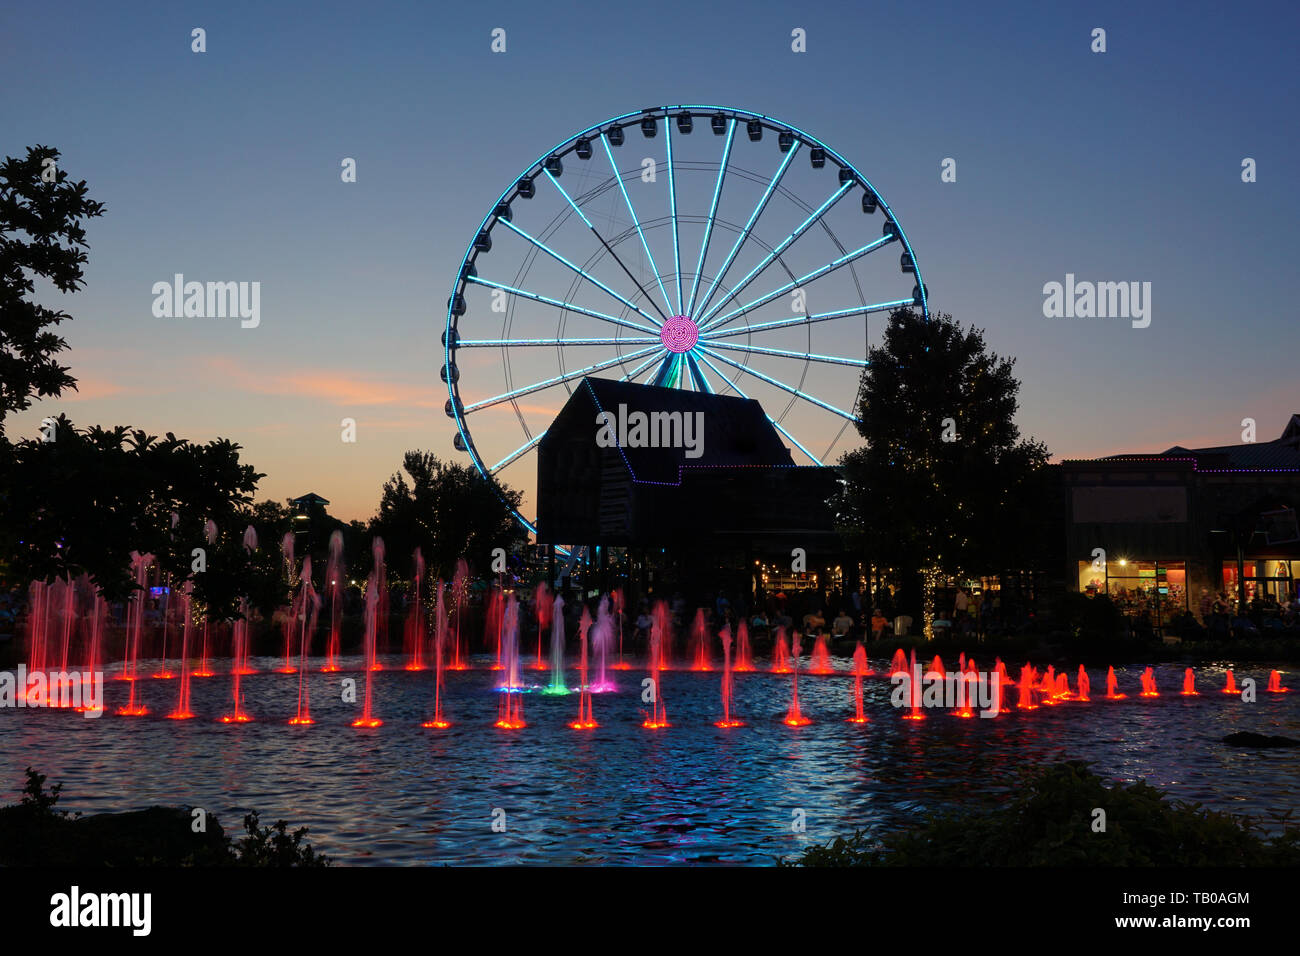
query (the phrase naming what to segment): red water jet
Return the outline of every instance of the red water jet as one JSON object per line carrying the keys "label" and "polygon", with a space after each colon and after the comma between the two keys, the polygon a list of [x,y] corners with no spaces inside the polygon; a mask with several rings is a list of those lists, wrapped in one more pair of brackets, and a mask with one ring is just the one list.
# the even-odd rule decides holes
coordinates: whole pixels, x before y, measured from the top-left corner
{"label": "red water jet", "polygon": [[578,730],[594,729],[600,725],[593,718],[591,696],[588,675],[588,635],[592,625],[592,621],[589,610],[584,606],[580,619],[579,630],[580,653],[579,660],[580,686],[578,718],[569,724],[570,728]]}
{"label": "red water jet", "polygon": [[755,669],[753,665],[747,624],[743,617],[738,622],[736,637],[736,662],[734,668],[735,672],[751,672]]}
{"label": "red water jet", "polygon": [[831,665],[826,635],[817,635],[810,661],[810,673],[824,675],[834,673]]}
{"label": "red water jet", "polygon": [[1146,697],[1158,697],[1159,695],[1152,667],[1147,667],[1141,676],[1142,690],[1139,696]]}
{"label": "red water jet", "polygon": [[724,654],[723,673],[721,685],[721,694],[724,714],[722,719],[715,722],[716,727],[729,728],[743,726],[743,721],[731,718],[732,682],[732,674],[730,652],[732,641],[732,637],[729,627],[724,625],[719,635]]}
{"label": "red water jet", "polygon": [[1185,669],[1182,693],[1183,696],[1196,696],[1200,694],[1195,687],[1195,677],[1193,669],[1189,667]]}
{"label": "red water jet", "polygon": [[691,669],[695,671],[712,671],[709,643],[710,639],[709,631],[702,608],[697,610],[696,614],[693,620],[691,635],[691,654],[693,661]]}
{"label": "red water jet", "polygon": [[1226,683],[1221,692],[1225,694],[1231,694],[1235,695],[1239,693],[1238,686],[1237,688],[1232,668],[1226,669]]}
{"label": "red water jet", "polygon": [[799,705],[798,690],[799,656],[801,651],[800,640],[797,632],[793,639],[791,651],[792,671],[792,698],[790,707],[783,721],[786,724],[793,727],[810,725],[812,721],[801,713]]}
{"label": "red water jet", "polygon": [[916,661],[915,649],[911,649],[909,657],[909,665],[906,671],[909,686],[910,708],[909,713],[902,716],[904,720],[920,721],[926,718],[921,708],[922,702],[922,691],[921,687],[922,679],[921,671]]}
{"label": "red water jet", "polygon": [[790,673],[789,658],[785,630],[778,626],[776,633],[771,670],[772,673]]}
{"label": "red water jet", "polygon": [[1281,676],[1279,670],[1271,670],[1266,690],[1267,692],[1276,693],[1284,693],[1289,692],[1289,688],[1282,686],[1281,681]]}
{"label": "red water jet", "polygon": [[869,671],[866,653],[862,644],[859,640],[855,649],[853,657],[854,692],[855,710],[854,715],[846,720],[855,724],[864,724],[868,722],[864,709],[862,690],[862,679]]}
{"label": "red water jet", "polygon": [[1118,693],[1118,683],[1114,668],[1110,666],[1107,673],[1107,687],[1106,698],[1110,700],[1117,700],[1126,698],[1127,694]]}

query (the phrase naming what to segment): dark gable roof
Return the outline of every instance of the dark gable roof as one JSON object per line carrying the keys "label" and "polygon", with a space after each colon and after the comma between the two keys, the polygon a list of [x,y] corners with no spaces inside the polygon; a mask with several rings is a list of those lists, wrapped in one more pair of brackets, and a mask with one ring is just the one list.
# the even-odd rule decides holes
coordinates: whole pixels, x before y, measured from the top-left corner
{"label": "dark gable roof", "polygon": [[1175,446],[1155,457],[1196,458],[1198,468],[1209,469],[1300,469],[1300,413],[1292,415],[1285,430],[1279,438],[1272,441],[1194,449]]}
{"label": "dark gable roof", "polygon": [[588,420],[593,443],[597,432],[595,414],[601,410],[617,417],[620,404],[626,406],[627,412],[660,413],[703,414],[702,454],[696,458],[686,458],[686,448],[627,447],[621,449],[633,478],[638,481],[678,483],[683,468],[795,467],[793,458],[756,400],[597,378],[585,378],[567,404],[585,400],[591,410]]}

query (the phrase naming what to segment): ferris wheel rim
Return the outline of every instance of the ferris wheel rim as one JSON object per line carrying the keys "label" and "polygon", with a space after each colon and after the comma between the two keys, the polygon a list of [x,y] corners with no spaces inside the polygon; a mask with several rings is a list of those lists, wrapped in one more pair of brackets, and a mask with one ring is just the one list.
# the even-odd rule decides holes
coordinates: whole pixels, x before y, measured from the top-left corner
{"label": "ferris wheel rim", "polygon": [[[509,198],[519,195],[520,184],[543,174],[550,175],[545,164],[553,157],[562,158],[575,150],[579,142],[594,134],[605,144],[605,131],[616,127],[623,129],[630,125],[629,120],[651,118],[669,120],[675,115],[700,113],[707,116],[724,115],[732,120],[733,126],[740,119],[755,121],[777,132],[788,131],[798,137],[799,144],[807,144],[820,149],[843,170],[850,170],[854,182],[859,184],[871,195],[884,215],[887,224],[892,223],[894,228],[893,238],[897,239],[905,251],[905,258],[910,261],[916,284],[912,300],[896,300],[867,306],[865,302],[862,309],[841,310],[847,314],[869,314],[873,311],[883,311],[888,307],[919,306],[923,320],[929,320],[928,292],[918,260],[899,218],[874,184],[850,161],[836,150],[815,136],[777,117],[737,107],[701,104],[680,104],[653,107],[632,111],[603,120],[567,137],[542,153],[523,170],[498,197],[480,223],[469,242],[456,273],[448,301],[442,341],[443,349],[442,378],[447,387],[446,413],[454,420],[456,427],[457,448],[467,453],[479,474],[489,482],[501,501],[509,508],[526,531],[536,536],[538,532],[534,521],[529,520],[520,510],[510,505],[495,477],[496,473],[535,446],[545,434],[546,428],[490,469],[480,456],[466,421],[467,415],[476,409],[465,409],[459,398],[458,379],[455,369],[453,356],[458,334],[458,315],[455,311],[457,299],[463,295],[479,252],[475,245],[496,217],[498,222],[505,221],[496,215]],[[736,383],[743,371],[748,371],[760,378],[767,378],[728,360],[706,348],[702,348],[701,359],[724,381],[741,396],[746,395]],[[618,356],[613,362],[604,363],[604,367],[620,366],[629,359],[639,357],[653,351],[652,362],[660,352],[670,353],[666,347],[657,350],[652,347],[641,352]],[[773,425],[806,455],[815,461],[821,460],[799,443],[778,421],[772,420]],[[718,321],[716,307],[705,321],[711,323],[700,329],[703,347],[703,331],[713,331],[730,319]],[[737,367],[734,379],[729,379],[708,358],[717,359]],[[674,249],[675,268],[672,274],[680,287],[683,277],[679,252],[675,236]],[[670,216],[675,233],[677,227],[676,194],[670,190],[672,209]],[[580,209],[552,175],[552,180],[579,215],[585,217]],[[671,130],[667,133],[669,176],[673,175],[671,148]],[[743,330],[734,330],[723,337],[748,334],[752,331],[747,325]],[[656,267],[654,276],[662,288],[663,274]],[[741,231],[742,242],[753,224],[752,220]],[[728,168],[725,154],[720,166],[724,172]],[[568,382],[567,376],[545,387]],[[849,418],[841,409],[830,408],[834,412]],[[697,272],[690,276],[698,283],[701,274]],[[578,373],[599,370],[594,368],[580,369]],[[621,182],[619,173],[615,167],[615,181]],[[671,304],[665,291],[665,300],[671,311]],[[652,328],[642,328],[641,332],[652,333]],[[769,383],[784,387],[779,382],[769,379]],[[843,182],[841,192],[847,192],[847,184]],[[799,397],[805,397],[796,392],[791,404]],[[647,313],[640,312],[645,318],[652,319]],[[871,246],[876,247],[884,240],[879,240]],[[704,304],[709,305],[711,291]],[[817,319],[808,316],[809,324]],[[722,272],[731,265],[728,261]],[[695,288],[691,295],[694,304]],[[755,210],[755,220],[760,210]],[[792,157],[793,149],[786,156]],[[814,402],[828,408],[824,403]]]}

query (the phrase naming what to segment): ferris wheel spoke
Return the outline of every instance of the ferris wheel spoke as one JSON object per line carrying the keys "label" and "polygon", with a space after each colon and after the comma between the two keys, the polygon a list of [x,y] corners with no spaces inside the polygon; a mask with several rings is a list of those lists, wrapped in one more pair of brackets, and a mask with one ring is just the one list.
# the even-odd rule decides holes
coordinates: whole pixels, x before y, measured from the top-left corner
{"label": "ferris wheel spoke", "polygon": [[670,200],[670,216],[672,221],[674,262],[674,272],[676,279],[678,308],[676,314],[682,314],[683,300],[682,277],[681,273],[679,227],[677,216],[675,184],[672,144],[672,122],[666,118],[664,126],[667,156]]}
{"label": "ferris wheel spoke", "polygon": [[662,320],[666,321],[668,317],[658,306],[640,282],[596,228],[549,170],[545,170],[546,175],[595,236],[600,243],[620,267],[643,296],[659,313]]}
{"label": "ferris wheel spoke", "polygon": [[640,222],[637,216],[608,142],[608,137],[602,135],[600,139],[608,158],[615,180],[618,184],[637,232],[639,236],[651,270],[654,274],[664,299],[665,306],[671,313],[672,307],[669,298]]}
{"label": "ferris wheel spoke", "polygon": [[700,346],[695,346],[705,353],[740,370],[802,399],[827,411],[853,422],[859,421],[855,416],[796,388],[711,350]]}
{"label": "ferris wheel spoke", "polygon": [[776,320],[745,327],[736,327],[724,330],[714,329],[700,335],[700,339],[716,344],[716,339],[738,336],[760,331],[797,326],[826,321],[853,315],[865,315],[876,312],[893,310],[913,303],[913,298],[907,298],[846,309],[795,317],[790,319]]}
{"label": "ferris wheel spoke", "polygon": [[558,308],[580,313],[618,325],[654,335],[656,334],[656,329],[584,307],[576,304],[556,299],[478,276],[466,276],[467,281],[503,291]]}
{"label": "ferris wheel spoke", "polygon": [[526,453],[538,444],[546,434],[545,428],[544,430],[532,438],[526,443],[489,468],[489,473],[494,475]]}
{"label": "ferris wheel spoke", "polygon": [[744,243],[756,221],[762,213],[801,145],[801,141],[795,140],[791,148],[785,155],[777,170],[741,232],[717,275],[713,279],[700,305],[701,310],[707,308],[710,299]]}
{"label": "ferris wheel spoke", "polygon": [[886,235],[879,239],[818,268],[734,310],[719,318],[713,319],[706,328],[711,329],[719,327],[802,285],[835,271],[895,239],[894,235]]}
{"label": "ferris wheel spoke", "polygon": [[535,383],[465,406],[462,413],[467,414],[528,394],[538,391],[618,365],[626,361],[640,357],[658,350],[652,346],[631,353],[585,367],[581,369]]}
{"label": "ferris wheel spoke", "polygon": [[748,353],[756,353],[807,361],[815,361],[830,364],[847,365],[865,369],[869,363],[865,360],[847,358],[843,357],[792,351],[767,347],[738,345],[727,343],[712,342],[712,347],[734,351],[742,351]]}
{"label": "ferris wheel spoke", "polygon": [[532,236],[524,230],[516,226],[508,219],[496,220],[582,277],[611,295],[627,306],[640,314],[650,322],[658,324],[657,320],[625,297],[591,275],[540,240]]}
{"label": "ferris wheel spoke", "polygon": [[[807,449],[775,419],[767,415],[769,422],[784,436],[788,439],[818,466],[823,464],[822,460]],[[743,398],[748,399],[748,395],[734,382],[727,380],[725,374],[718,369],[704,354],[699,357],[717,374],[722,378]]]}
{"label": "ferris wheel spoke", "polygon": [[[538,444],[547,432],[547,428],[542,431],[527,442],[489,468],[489,473],[494,475],[526,453]],[[626,381],[633,380],[639,373],[652,364],[659,355],[656,354],[632,371],[623,375],[620,381]],[[575,343],[570,341],[562,343],[567,345]],[[625,344],[630,340],[620,340]]]}
{"label": "ferris wheel spoke", "polygon": [[661,341],[658,337],[648,336],[632,336],[623,338],[611,337],[594,338],[496,339],[470,340],[461,339],[457,341],[457,348],[492,347],[524,347],[547,346],[563,347],[572,346],[646,345],[657,343]]}
{"label": "ferris wheel spoke", "polygon": [[850,181],[845,183],[787,237],[780,243],[734,287],[725,299],[721,299],[699,318],[703,329],[708,329],[708,320],[729,303],[759,275],[786,249],[791,245],[825,214],[852,186],[854,182]]}
{"label": "ferris wheel spoke", "polygon": [[737,121],[733,116],[729,123],[717,180],[700,253],[687,306],[683,314],[692,314],[700,277],[707,254],[722,189],[727,169]]}
{"label": "ferris wheel spoke", "polygon": [[625,374],[619,381],[634,381],[643,372],[661,358],[667,351],[666,349],[660,349],[653,354],[649,359],[632,371]]}

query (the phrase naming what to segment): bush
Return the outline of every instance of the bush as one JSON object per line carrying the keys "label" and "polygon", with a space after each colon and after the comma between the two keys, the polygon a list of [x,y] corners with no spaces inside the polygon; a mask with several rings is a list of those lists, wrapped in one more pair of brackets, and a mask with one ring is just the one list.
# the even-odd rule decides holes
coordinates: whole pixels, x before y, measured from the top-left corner
{"label": "bush", "polygon": [[[1252,818],[1202,808],[1199,804],[1166,801],[1165,793],[1142,782],[1109,786],[1082,761],[1060,763],[1024,780],[1010,804],[990,812],[940,815],[917,827],[872,840],[862,832],[805,850],[802,856],[781,865],[826,866],[1159,866],[1182,867],[1221,866],[1293,866],[1300,862],[1300,829],[1281,816],[1282,832],[1274,836],[1265,836]],[[1105,832],[1093,831],[1095,809],[1105,810]]]}
{"label": "bush", "polygon": [[245,816],[246,836],[237,842],[227,838],[215,816],[209,816],[205,833],[192,832],[190,808],[151,807],[145,810],[82,816],[55,809],[63,784],[54,785],[47,793],[44,787],[46,777],[29,767],[21,803],[0,808],[0,866],[193,866],[314,867],[331,865],[328,858],[315,852],[303,839],[309,831],[304,827],[289,833],[285,820],[260,828],[256,812]]}

